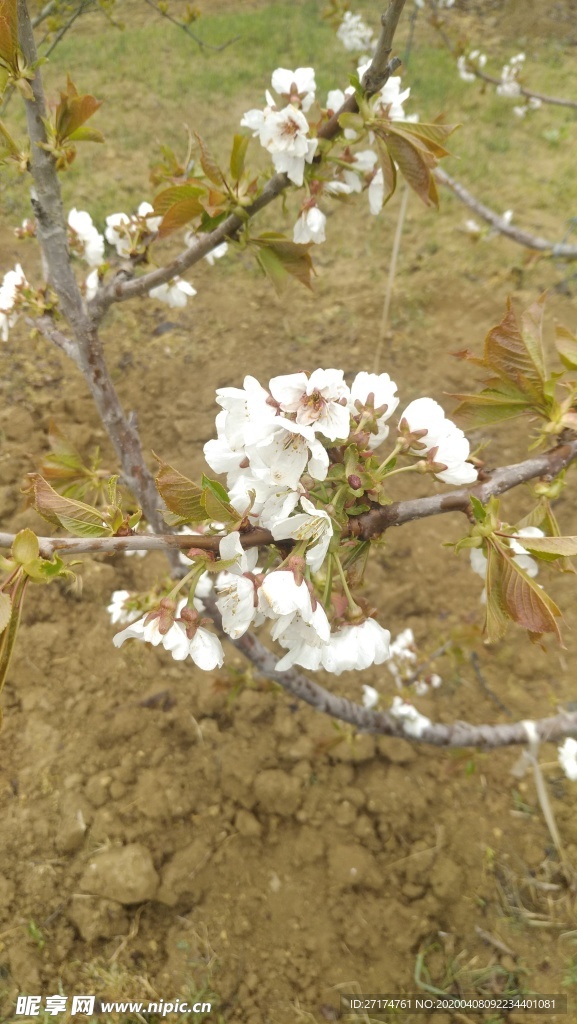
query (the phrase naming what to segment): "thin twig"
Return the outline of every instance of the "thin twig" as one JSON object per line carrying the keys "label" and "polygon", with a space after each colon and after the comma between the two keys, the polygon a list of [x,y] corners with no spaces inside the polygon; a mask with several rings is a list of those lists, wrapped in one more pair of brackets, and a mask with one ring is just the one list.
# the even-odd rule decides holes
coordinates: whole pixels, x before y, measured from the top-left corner
{"label": "thin twig", "polygon": [[506,222],[500,215],[474,197],[462,184],[453,178],[445,171],[438,167],[433,172],[436,179],[439,183],[449,188],[465,205],[493,227],[496,231],[527,248],[545,253],[553,257],[571,261],[577,259],[577,246],[564,243],[555,243],[539,236],[534,235]]}
{"label": "thin twig", "polygon": [[207,43],[202,39],[192,32],[189,25],[173,17],[170,12],[157,5],[153,0],[145,0],[146,3],[161,16],[165,18],[170,22],[184,31],[198,46],[201,51],[207,49],[217,53],[221,52],[229,47],[242,37],[236,36],[224,43],[218,46]]}

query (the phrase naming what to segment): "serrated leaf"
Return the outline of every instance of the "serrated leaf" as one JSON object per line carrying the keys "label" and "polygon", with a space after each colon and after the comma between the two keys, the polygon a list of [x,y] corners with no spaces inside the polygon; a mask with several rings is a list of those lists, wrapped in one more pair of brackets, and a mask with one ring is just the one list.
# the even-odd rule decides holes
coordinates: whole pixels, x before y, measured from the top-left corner
{"label": "serrated leaf", "polygon": [[433,156],[425,149],[419,147],[402,135],[387,130],[382,136],[391,157],[398,165],[400,171],[409,185],[417,194],[426,205],[433,205],[438,207],[438,193],[432,172],[435,162]]}
{"label": "serrated leaf", "polygon": [[548,554],[554,557],[572,557],[577,555],[577,536],[547,536],[543,538],[517,535],[512,538],[516,540],[528,551],[536,553]]}
{"label": "serrated leaf", "polygon": [[500,639],[504,634],[507,617],[523,627],[534,637],[552,632],[561,641],[560,631],[556,619],[561,616],[560,610],[553,600],[545,592],[521,567],[501,544],[493,539],[488,544],[487,601],[487,633],[490,640]]}
{"label": "serrated leaf", "polygon": [[205,175],[211,181],[216,185],[221,186],[227,182],[215,159],[202,137],[196,131],[194,134],[200,149],[200,162]]}
{"label": "serrated leaf", "polygon": [[510,395],[503,394],[495,390],[484,390],[478,395],[473,394],[469,395],[459,394],[452,396],[459,399],[460,403],[455,410],[454,416],[467,418],[469,428],[485,426],[510,419],[518,416],[531,407],[525,396],[519,395],[518,400],[511,400]]}
{"label": "serrated leaf", "polygon": [[10,620],[12,609],[12,604],[10,596],[6,593],[0,592],[0,635],[5,630]]}
{"label": "serrated leaf", "polygon": [[486,337],[483,363],[505,381],[512,382],[529,397],[538,398],[542,395],[543,377],[539,362],[535,362],[530,349],[537,347],[533,337],[530,341],[531,348],[528,348],[515,313],[508,299],[506,313],[501,322],[491,329]]}
{"label": "serrated leaf", "polygon": [[440,123],[429,124],[418,122],[394,121],[387,127],[393,132],[413,139],[423,146],[437,158],[441,158],[450,155],[442,143],[455,131],[461,126],[457,124],[451,125]]}
{"label": "serrated leaf", "polygon": [[102,515],[96,508],[76,500],[67,498],[59,494],[38,474],[29,474],[30,483],[29,492],[31,494],[33,506],[42,517],[54,525],[61,526],[74,536],[85,537],[103,537],[112,535],[111,528],[103,524]]}
{"label": "serrated leaf", "polygon": [[233,138],[233,142],[230,159],[230,168],[231,176],[234,182],[238,182],[242,177],[244,170],[247,150],[250,142],[250,136],[235,134]]}
{"label": "serrated leaf", "polygon": [[207,516],[203,501],[203,489],[180,473],[170,465],[159,459],[159,469],[155,482],[159,492],[171,513],[175,514],[179,521],[178,525],[183,525],[187,523],[201,523],[205,521]]}
{"label": "serrated leaf", "polygon": [[221,522],[227,524],[238,523],[241,517],[240,513],[230,504],[228,494],[226,490],[220,482],[212,480],[203,475],[202,479],[203,491],[203,495],[202,499],[208,518],[214,521]]}
{"label": "serrated leaf", "polygon": [[11,69],[16,69],[17,65],[18,41],[17,0],[0,0],[0,60],[4,63]]}
{"label": "serrated leaf", "polygon": [[547,376],[546,364],[542,338],[545,295],[543,295],[521,314],[521,335],[528,354],[537,372],[539,381],[543,384]]}
{"label": "serrated leaf", "polygon": [[562,362],[565,367],[572,370],[577,369],[577,338],[569,329],[562,325],[557,325],[555,343],[557,351]]}
{"label": "serrated leaf", "polygon": [[312,288],[311,275],[313,268],[310,252],[311,244],[302,245],[291,241],[283,236],[273,232],[251,239],[251,245],[257,247],[257,259],[265,273],[270,277],[277,291],[281,292],[286,284],[288,274],[310,289]]}

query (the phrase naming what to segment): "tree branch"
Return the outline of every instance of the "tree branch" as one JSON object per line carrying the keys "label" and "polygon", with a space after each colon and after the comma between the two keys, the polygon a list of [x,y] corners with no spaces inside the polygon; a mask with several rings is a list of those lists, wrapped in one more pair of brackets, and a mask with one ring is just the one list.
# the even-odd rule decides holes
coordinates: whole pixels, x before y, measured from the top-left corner
{"label": "tree branch", "polygon": [[[519,94],[527,98],[535,98],[545,104],[553,105],[577,109],[577,101],[556,97],[549,96],[529,89],[519,84]],[[498,86],[502,84],[502,80],[485,72],[472,63],[467,65],[467,69],[479,79],[493,85]]]}
{"label": "tree branch", "polygon": [[[198,237],[193,244],[165,266],[128,281],[122,275],[101,288],[88,307],[95,323],[100,321],[107,310],[113,303],[126,301],[147,294],[153,288],[183,274],[225,240],[234,238],[244,226],[247,219],[251,219],[286,190],[291,183],[286,174],[277,172],[267,183],[257,200],[243,211],[243,217],[233,213],[213,231]],[[374,58],[363,78],[363,86],[369,96],[380,89],[401,62],[396,58],[388,61],[397,24],[406,0],[391,0],[388,10],[382,17],[382,30]],[[342,131],[337,120],[342,113],[359,111],[355,95],[349,97],[339,110],[319,129],[318,137],[330,140]]]}
{"label": "tree branch", "polygon": [[176,26],[182,29],[198,46],[201,51],[207,49],[217,53],[221,52],[236,42],[241,36],[237,36],[218,46],[207,43],[195,34],[191,30],[189,25],[173,17],[168,11],[163,9],[151,0],[144,0],[148,5],[160,15]]}
{"label": "tree branch", "polygon": [[165,532],[166,526],[158,510],[159,499],[152,476],[145,463],[137,431],[125,414],[109,374],[101,341],[95,323],[86,311],[80,290],[71,266],[60,184],[53,156],[43,147],[47,140],[43,119],[47,114],[40,71],[37,66],[38,56],[26,0],[18,0],[19,41],[26,63],[37,68],[32,83],[33,100],[24,100],[31,151],[30,163],[34,186],[32,204],[37,222],[38,237],[46,267],[47,279],[57,293],[61,310],[72,330],[74,340],[67,338],[56,328],[49,328],[47,316],[39,318],[37,325],[43,334],[61,347],[81,371],[93,396],[99,415],[116,450],[126,483],[141,504],[146,517],[156,531]]}
{"label": "tree branch", "polygon": [[[527,733],[524,722],[497,724],[477,724],[461,721],[449,724],[431,722],[417,738],[405,728],[403,722],[388,712],[372,711],[346,698],[338,696],[294,669],[283,672],[275,671],[277,656],[264,647],[254,634],[246,633],[233,644],[249,659],[261,675],[276,682],[292,695],[331,717],[351,724],[360,732],[389,736],[440,747],[458,748],[469,747],[493,748],[527,743]],[[563,712],[558,715],[538,720],[534,723],[541,742],[552,742],[571,735],[577,735],[577,713]],[[221,632],[219,612],[213,599],[202,599]],[[225,640],[232,642],[226,633],[222,633]]]}
{"label": "tree branch", "polygon": [[454,179],[438,166],[434,172],[436,180],[447,187],[470,209],[477,214],[500,233],[519,244],[531,249],[546,253],[551,256],[569,261],[577,259],[577,246],[564,243],[555,243],[541,237],[529,233],[519,228],[505,222],[501,216],[475,198],[463,185]]}
{"label": "tree branch", "polygon": [[[349,530],[342,533],[361,540],[372,540],[393,526],[398,526],[420,519],[449,512],[466,513],[470,506],[471,494],[486,504],[490,497],[499,495],[529,480],[542,477],[551,480],[577,458],[577,439],[519,463],[494,469],[482,482],[467,488],[461,488],[442,494],[396,502],[386,506],[376,506],[368,512],[349,520]],[[42,556],[49,559],[56,551],[68,554],[97,553],[113,553],[138,550],[160,550],[175,549],[186,551],[192,547],[218,553],[221,537],[190,534],[154,536],[144,534],[127,537],[84,538],[58,537],[38,537]],[[241,535],[242,546],[246,549],[277,544],[269,530],[256,528]],[[11,548],[15,534],[0,533],[0,548]]]}

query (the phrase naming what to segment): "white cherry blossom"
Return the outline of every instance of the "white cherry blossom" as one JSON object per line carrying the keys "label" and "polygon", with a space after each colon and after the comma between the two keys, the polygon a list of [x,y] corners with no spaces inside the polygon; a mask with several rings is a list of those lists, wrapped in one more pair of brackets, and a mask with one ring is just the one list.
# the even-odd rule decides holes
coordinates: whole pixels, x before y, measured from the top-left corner
{"label": "white cherry blossom", "polygon": [[275,666],[277,670],[282,671],[289,669],[295,664],[310,670],[316,670],[321,666],[322,652],[329,640],[330,634],[330,627],[328,619],[322,606],[318,601],[308,622],[300,612],[279,617],[271,630],[271,637],[283,647],[288,648],[288,652]]}
{"label": "white cherry blossom", "polygon": [[292,70],[278,67],[273,73],[271,81],[272,87],[275,91],[289,101],[294,101],[296,95],[300,101],[303,111],[307,112],[314,102],[316,88],[314,67],[305,67]]}
{"label": "white cherry blossom", "polygon": [[369,618],[359,625],[347,625],[331,635],[329,643],[322,651],[321,667],[339,676],[343,671],[367,669],[372,664],[380,665],[388,659],[389,655],[390,632],[382,627],[373,618]]}
{"label": "white cherry blossom", "polygon": [[194,297],[197,293],[191,284],[177,276],[167,282],[150,289],[149,293],[150,297],[154,298],[174,308],[183,308],[187,305],[188,297]]}
{"label": "white cherry blossom", "polygon": [[313,428],[297,424],[280,415],[275,421],[276,426],[273,433],[259,443],[247,446],[246,450],[254,475],[274,487],[297,490],[301,476],[306,470],[314,479],[325,480],[328,471],[329,459],[327,451],[316,437]]}
{"label": "white cherry blossom", "polygon": [[254,377],[247,375],[244,379],[242,388],[226,387],[217,389],[216,401],[227,414],[224,418],[217,417],[217,426],[220,435],[225,437],[233,450],[238,450],[247,445],[266,440],[276,429],[277,411],[270,402],[270,395]]}
{"label": "white cherry blossom", "polygon": [[151,233],[156,233],[158,230],[162,221],[162,216],[154,215],[154,209],[152,205],[145,201],[140,204],[137,212],[137,216],[146,220],[146,228]]}
{"label": "white cherry blossom", "polygon": [[68,225],[76,235],[78,241],[82,247],[82,258],[92,267],[99,267],[104,261],[104,253],[105,243],[104,238],[95,227],[89,213],[72,208],[68,216]]}
{"label": "white cherry blossom", "polygon": [[303,512],[278,520],[272,526],[272,534],[275,541],[290,538],[297,540],[306,540],[311,542],[306,551],[306,561],[314,573],[319,571],[325,559],[333,532],[332,522],[327,512],[321,509],[317,509],[307,497],[301,497],[300,502]]}
{"label": "white cherry blossom", "polygon": [[369,449],[375,449],[385,440],[389,432],[389,428],[387,422],[398,406],[400,399],[396,394],[397,386],[387,373],[377,374],[361,371],[356,376],[351,384],[349,404],[349,409],[352,416],[359,415],[355,403],[360,402],[363,406],[367,403],[369,396],[373,395],[373,409],[379,409],[386,406],[385,411],[376,419],[377,433],[371,434],[368,444]]}
{"label": "white cherry blossom", "polygon": [[301,110],[290,104],[280,111],[268,106],[263,111],[253,110],[246,113],[241,121],[241,125],[248,127],[259,137],[261,145],[270,152],[276,170],[287,175],[292,182],[300,187],[303,183],[305,163],[312,163],[319,140],[308,138],[309,124]]}
{"label": "white cherry blossom", "polygon": [[477,478],[477,469],[465,460],[469,457],[469,443],[464,434],[451,420],[447,419],[441,406],[431,398],[420,398],[409,404],[402,415],[401,424],[405,423],[412,433],[424,431],[423,435],[417,439],[411,449],[414,454],[429,454],[434,464],[446,467],[435,471],[435,475],[444,482],[456,485],[464,485],[474,482]]}
{"label": "white cherry blossom", "polygon": [[19,314],[15,309],[22,289],[29,285],[21,265],[17,264],[14,270],[9,271],[4,275],[2,284],[0,288],[0,335],[3,341],[7,341],[9,329],[16,323]]}
{"label": "white cherry blossom", "polygon": [[258,608],[268,618],[278,618],[282,616],[292,617],[298,612],[305,623],[313,622],[313,612],[310,593],[304,580],[297,584],[294,574],[289,570],[274,570],[266,575],[258,593]]}
{"label": "white cherry blossom", "polygon": [[397,695],[393,698],[393,703],[390,709],[390,714],[401,721],[404,732],[408,735],[417,739],[421,737],[425,731],[431,724],[430,719],[420,713],[413,705],[403,701],[401,697]]}
{"label": "white cherry blossom", "polygon": [[181,622],[175,622],[166,635],[163,645],[171,654],[174,660],[183,661],[189,656],[198,667],[205,671],[210,671],[224,664],[224,652],[220,641],[217,636],[202,626],[198,626],[195,630],[192,639],[188,638],[185,628]]}
{"label": "white cherry blossom", "polygon": [[559,762],[566,776],[572,781],[577,781],[577,740],[573,737],[567,737],[564,741],[558,748],[558,754]]}
{"label": "white cherry blossom", "polygon": [[375,216],[379,214],[383,206],[384,200],[384,177],[382,168],[380,166],[371,180],[368,190],[369,211]]}
{"label": "white cherry blossom", "polygon": [[107,608],[110,618],[112,624],[119,624],[128,623],[132,617],[130,612],[128,612],[125,606],[126,601],[130,596],[129,590],[115,590],[111,596],[111,601]]}
{"label": "white cherry blossom", "polygon": [[341,172],[344,180],[352,192],[360,193],[363,188],[363,184],[362,176],[371,173],[374,169],[378,159],[377,155],[373,150],[369,149],[354,153],[352,162],[348,163],[346,167],[341,168]]}
{"label": "white cherry blossom", "polygon": [[87,276],[84,283],[84,287],[85,297],[87,302],[91,301],[97,294],[100,282],[98,268],[94,268]]}
{"label": "white cherry blossom", "polygon": [[125,212],[119,212],[107,216],[106,221],[105,237],[108,242],[115,247],[118,255],[123,258],[128,258],[132,250],[132,241],[130,234],[129,227],[131,223],[131,219]]}
{"label": "white cherry blossom", "polygon": [[362,689],[363,693],[362,702],[363,707],[370,711],[377,706],[380,698],[379,692],[374,688],[366,684],[363,684]]}
{"label": "white cherry blossom", "polygon": [[305,244],[309,242],[320,244],[326,240],[325,230],[326,224],[326,215],[315,205],[302,211],[293,229],[293,242],[300,244]]}
{"label": "white cherry blossom", "polygon": [[[282,410],[287,413],[296,413],[296,424],[311,426],[330,440],[343,439],[348,437],[350,425],[349,413],[345,403],[349,397],[349,390],[344,380],[343,371],[334,369],[317,369],[308,377],[304,372],[273,377],[269,383],[272,395],[280,404]],[[343,399],[345,404],[340,404]]]}
{"label": "white cherry blossom", "polygon": [[254,572],[259,553],[256,548],[245,551],[242,546],[238,532],[234,532],[221,539],[219,546],[220,558],[227,561],[235,558],[235,564],[229,567],[217,576],[216,587],[218,597],[216,602],[222,617],[223,628],[233,639],[237,639],[245,633],[256,617],[257,612],[254,580],[243,574]]}

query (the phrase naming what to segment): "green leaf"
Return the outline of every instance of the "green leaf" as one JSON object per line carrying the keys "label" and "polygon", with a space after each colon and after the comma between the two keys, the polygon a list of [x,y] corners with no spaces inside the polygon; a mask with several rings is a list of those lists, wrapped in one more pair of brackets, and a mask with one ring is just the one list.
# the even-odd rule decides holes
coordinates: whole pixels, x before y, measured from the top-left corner
{"label": "green leaf", "polygon": [[215,159],[206,144],[203,138],[196,132],[194,134],[200,149],[200,162],[205,175],[211,181],[221,188],[223,184],[226,184],[226,180]]}
{"label": "green leaf", "polygon": [[394,133],[407,137],[411,137],[435,156],[439,158],[450,155],[448,151],[444,148],[443,143],[460,125],[451,125],[440,123],[429,124],[418,122],[395,121],[388,126]]}
{"label": "green leaf", "polygon": [[377,147],[380,165],[383,173],[385,191],[383,204],[385,206],[395,191],[397,182],[397,173],[395,164],[383,140],[377,136]]}
{"label": "green leaf", "polygon": [[163,217],[158,234],[162,237],[176,230],[203,214],[204,208],[201,200],[207,196],[207,189],[205,185],[197,182],[169,187],[157,195],[154,202],[154,213]]}
{"label": "green leaf", "polygon": [[567,328],[562,325],[557,325],[555,342],[556,348],[562,362],[565,367],[572,370],[577,369],[577,337]]}
{"label": "green leaf", "polygon": [[203,493],[202,498],[206,513],[209,519],[227,524],[238,523],[241,518],[241,514],[230,504],[228,493],[220,482],[212,480],[203,475],[202,479]]}
{"label": "green leaf", "polygon": [[74,536],[85,537],[99,537],[110,536],[112,532],[111,528],[103,523],[102,513],[97,509],[82,502],[64,497],[59,494],[38,474],[29,474],[30,483],[29,492],[32,497],[32,505],[42,517],[54,525],[61,526]]}
{"label": "green leaf", "polygon": [[473,495],[470,495],[470,502],[475,520],[479,523],[484,523],[487,517],[487,512],[482,502],[478,498]]}
{"label": "green leaf", "polygon": [[257,259],[263,270],[271,280],[279,293],[283,290],[290,275],[310,289],[312,288],[311,275],[313,268],[310,252],[311,244],[302,245],[292,242],[284,236],[276,233],[269,232],[250,240],[250,244],[257,248]]}
{"label": "green leaf", "polygon": [[5,630],[10,620],[12,609],[12,604],[10,596],[6,593],[0,592],[0,635]]}
{"label": "green leaf", "polygon": [[12,557],[21,565],[25,565],[39,556],[39,544],[37,536],[28,528],[19,531],[15,538],[12,547]]}
{"label": "green leaf", "polygon": [[67,136],[70,141],[75,142],[88,142],[103,143],[105,142],[105,138],[102,132],[91,127],[81,126]]}
{"label": "green leaf", "polygon": [[242,177],[244,170],[247,150],[250,142],[250,136],[235,134],[234,136],[230,159],[230,170],[233,181],[238,182]]}
{"label": "green leaf", "polygon": [[339,125],[343,130],[350,129],[358,133],[362,132],[364,128],[364,118],[360,113],[350,112],[344,112],[339,116],[338,121]]}
{"label": "green leaf", "polygon": [[158,490],[169,510],[179,518],[179,525],[186,523],[200,523],[205,521],[207,516],[203,501],[203,489],[159,458],[159,468],[155,482]]}
{"label": "green leaf", "polygon": [[520,394],[516,400],[511,400],[510,395],[504,394],[497,390],[487,389],[476,395],[459,394],[452,396],[461,400],[455,411],[455,416],[466,418],[470,428],[485,426],[510,419],[518,416],[529,408],[530,404],[525,397]]}
{"label": "green leaf", "polygon": [[76,86],[68,75],[66,90],[60,93],[60,101],[56,109],[55,118],[55,136],[60,143],[69,138],[98,110],[102,103],[90,94],[79,95]]}
{"label": "green leaf", "polygon": [[577,555],[577,536],[568,536],[562,537],[558,536],[548,537],[530,537],[517,535],[512,537],[530,552],[546,554],[553,556],[554,558],[563,557],[571,557]]}
{"label": "green leaf", "polygon": [[545,356],[542,337],[545,296],[544,294],[521,314],[521,335],[528,354],[537,372],[541,385],[546,380],[547,374]]}

